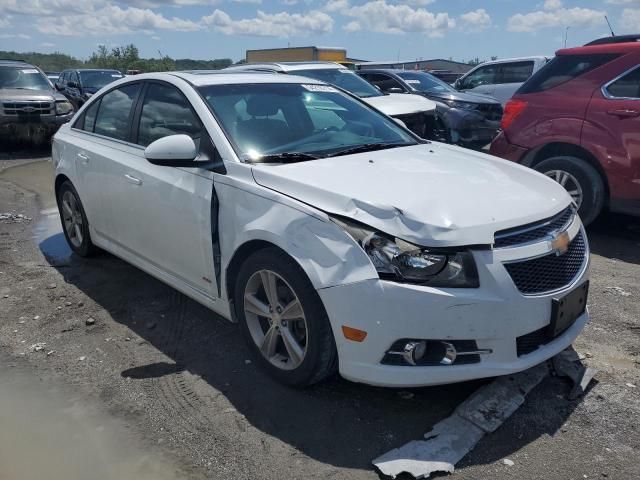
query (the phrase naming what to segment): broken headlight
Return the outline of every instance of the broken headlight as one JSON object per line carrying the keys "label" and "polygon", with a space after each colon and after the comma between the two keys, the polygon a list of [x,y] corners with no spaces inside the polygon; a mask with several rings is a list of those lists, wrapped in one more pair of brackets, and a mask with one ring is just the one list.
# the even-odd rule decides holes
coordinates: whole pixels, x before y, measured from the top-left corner
{"label": "broken headlight", "polygon": [[415,245],[398,238],[394,238],[383,233],[377,232],[370,228],[361,224],[341,218],[331,217],[331,219],[353,237],[368,255],[381,278],[436,287],[475,288],[479,286],[478,272],[472,254],[468,251],[458,251],[447,249],[432,249]]}

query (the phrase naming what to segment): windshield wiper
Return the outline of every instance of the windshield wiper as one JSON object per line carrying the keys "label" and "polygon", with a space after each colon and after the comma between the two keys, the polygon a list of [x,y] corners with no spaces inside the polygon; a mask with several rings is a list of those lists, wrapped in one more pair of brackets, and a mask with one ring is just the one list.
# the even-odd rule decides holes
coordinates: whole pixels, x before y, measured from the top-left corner
{"label": "windshield wiper", "polygon": [[318,159],[323,157],[307,153],[301,152],[282,152],[282,153],[262,155],[262,156],[254,160],[250,160],[255,163],[269,163],[273,162],[290,163],[312,160]]}
{"label": "windshield wiper", "polygon": [[351,154],[368,152],[371,151],[380,150],[398,147],[412,145],[405,143],[389,143],[380,142],[376,143],[367,143],[359,145],[342,150],[329,155],[331,157]]}

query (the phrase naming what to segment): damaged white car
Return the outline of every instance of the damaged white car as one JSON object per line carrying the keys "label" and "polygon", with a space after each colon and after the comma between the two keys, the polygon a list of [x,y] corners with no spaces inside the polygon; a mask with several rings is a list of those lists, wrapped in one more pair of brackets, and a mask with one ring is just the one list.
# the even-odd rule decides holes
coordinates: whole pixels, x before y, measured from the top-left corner
{"label": "damaged white car", "polygon": [[258,361],[281,382],[306,386],[337,372],[349,380],[384,386],[416,386],[438,384],[512,373],[542,362],[570,345],[587,322],[588,244],[582,225],[564,188],[540,174],[516,164],[452,146],[424,141],[359,99],[324,83],[290,75],[161,73],[128,77],[98,91],[54,137],[55,187],[64,233],[74,252],[87,257],[99,247],[121,257],[225,317],[238,322]]}

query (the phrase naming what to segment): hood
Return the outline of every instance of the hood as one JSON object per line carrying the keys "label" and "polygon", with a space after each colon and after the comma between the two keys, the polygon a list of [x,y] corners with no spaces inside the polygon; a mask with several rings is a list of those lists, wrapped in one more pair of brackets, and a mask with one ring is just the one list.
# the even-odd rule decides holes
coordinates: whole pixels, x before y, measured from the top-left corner
{"label": "hood", "polygon": [[543,175],[514,163],[457,147],[433,143],[283,165],[254,165],[253,176],[258,184],[299,200],[328,213],[351,218],[386,233],[423,246],[438,247],[493,244],[495,231],[527,224],[552,216],[570,204],[571,200],[563,187]]}
{"label": "hood", "polygon": [[42,90],[20,89],[2,88],[0,91],[0,100],[9,101],[53,101],[55,97],[56,99],[58,94],[52,90]]}
{"label": "hood", "polygon": [[479,104],[500,104],[500,102],[494,98],[487,95],[455,91],[451,91],[449,92],[426,92],[424,93],[427,97],[437,101],[444,101],[451,100]]}
{"label": "hood", "polygon": [[427,111],[432,111],[437,108],[434,102],[420,95],[408,94],[389,94],[378,96],[361,98],[363,100],[387,115],[392,116],[408,114]]}

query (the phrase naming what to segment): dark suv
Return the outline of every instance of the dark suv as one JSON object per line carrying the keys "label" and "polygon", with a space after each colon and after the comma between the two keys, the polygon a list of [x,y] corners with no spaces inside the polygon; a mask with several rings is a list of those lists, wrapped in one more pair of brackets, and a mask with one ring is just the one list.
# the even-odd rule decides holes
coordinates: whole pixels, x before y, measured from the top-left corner
{"label": "dark suv", "polygon": [[506,106],[502,122],[502,133],[493,141],[490,152],[494,155],[511,160],[533,168],[561,183],[573,197],[585,225],[592,222],[606,206],[612,211],[640,215],[640,42],[640,35],[599,39],[582,47],[560,50],[552,60],[523,84]]}
{"label": "dark suv", "polygon": [[486,146],[495,136],[498,132],[503,111],[500,103],[494,98],[479,94],[460,92],[445,82],[428,73],[419,71],[392,69],[366,69],[355,72],[385,93],[408,93],[421,95],[435,102],[439,119],[442,121],[444,130],[441,140],[471,148],[480,148]]}
{"label": "dark suv", "polygon": [[124,77],[120,71],[107,69],[72,69],[61,72],[55,87],[68,98],[74,105],[77,109],[84,104],[84,102],[100,89],[110,83]]}

